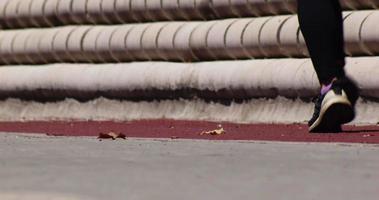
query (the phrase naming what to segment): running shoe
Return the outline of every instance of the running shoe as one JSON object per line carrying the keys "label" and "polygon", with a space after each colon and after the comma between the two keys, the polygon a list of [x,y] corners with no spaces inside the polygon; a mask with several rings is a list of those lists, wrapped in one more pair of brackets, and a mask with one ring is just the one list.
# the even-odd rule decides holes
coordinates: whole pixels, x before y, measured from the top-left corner
{"label": "running shoe", "polygon": [[351,79],[344,77],[334,81],[330,90],[321,96],[321,94],[316,98],[315,103],[314,113],[312,117],[308,123],[309,128],[309,132],[317,133],[328,132],[341,132],[341,125],[351,122],[355,117],[355,105],[358,98],[358,89],[355,83]]}

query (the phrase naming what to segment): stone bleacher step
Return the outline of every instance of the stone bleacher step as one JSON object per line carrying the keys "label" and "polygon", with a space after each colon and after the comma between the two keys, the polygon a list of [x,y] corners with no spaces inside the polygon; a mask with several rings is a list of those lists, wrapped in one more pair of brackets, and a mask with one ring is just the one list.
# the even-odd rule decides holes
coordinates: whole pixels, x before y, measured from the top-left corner
{"label": "stone bleacher step", "polygon": [[[297,16],[293,15],[280,15],[278,16],[251,18],[235,18],[209,21],[173,22],[160,22],[120,25],[96,25],[68,26],[49,28],[36,29],[8,30],[0,31],[0,64],[40,64],[62,62],[102,63],[111,62],[146,61],[187,61],[225,60],[259,58],[308,57],[307,49],[299,27]],[[379,10],[367,10],[363,11],[344,12],[346,52],[349,56],[364,56],[379,55],[379,29],[377,25],[379,18]]]}
{"label": "stone bleacher step", "polygon": [[[100,97],[104,97],[112,99],[135,100],[177,99],[181,98],[188,99],[198,98],[212,100],[243,100],[255,98],[273,98],[280,96],[291,98],[310,98],[318,94],[319,84],[310,59],[263,59],[259,60],[225,61],[190,63],[154,62],[143,62],[108,64],[53,64],[38,66],[6,66],[0,67],[0,99],[17,98],[31,100],[49,101],[61,100],[67,98],[72,98],[80,100],[88,100]],[[379,57],[358,57],[356,58],[348,58],[346,68],[348,74],[358,81],[362,97],[379,99],[379,87],[377,78],[379,74]]]}
{"label": "stone bleacher step", "polygon": [[[0,23],[2,27],[8,29],[32,27],[47,27],[74,24],[114,24],[156,21],[193,20],[208,20],[235,17],[253,17],[296,13],[296,0],[143,0],[44,0],[0,0]],[[379,0],[340,0],[342,6],[344,10],[374,9],[378,8]]]}

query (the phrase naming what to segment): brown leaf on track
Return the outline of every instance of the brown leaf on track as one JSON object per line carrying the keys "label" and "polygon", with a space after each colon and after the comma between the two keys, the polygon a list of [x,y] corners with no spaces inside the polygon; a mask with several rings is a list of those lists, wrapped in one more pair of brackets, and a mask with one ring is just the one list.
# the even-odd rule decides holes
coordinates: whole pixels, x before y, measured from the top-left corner
{"label": "brown leaf on track", "polygon": [[224,128],[219,126],[219,129],[217,129],[209,131],[204,131],[199,134],[201,135],[219,135],[226,134],[226,130],[225,132]]}
{"label": "brown leaf on track", "polygon": [[126,139],[126,135],[120,132],[121,133],[117,133],[115,132],[111,131],[107,133],[99,133],[98,139],[110,139],[114,140],[118,138],[125,139]]}
{"label": "brown leaf on track", "polygon": [[366,134],[362,136],[365,137],[363,138],[375,136],[372,134]]}

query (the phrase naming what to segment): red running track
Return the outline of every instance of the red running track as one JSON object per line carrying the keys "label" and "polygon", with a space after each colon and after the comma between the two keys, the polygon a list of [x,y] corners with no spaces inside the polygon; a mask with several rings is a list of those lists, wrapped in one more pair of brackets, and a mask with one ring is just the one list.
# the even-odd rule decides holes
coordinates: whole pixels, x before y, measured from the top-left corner
{"label": "red running track", "polygon": [[[379,144],[379,126],[344,126],[344,133],[334,133],[312,134],[308,133],[306,125],[300,124],[293,124],[289,125],[279,124],[243,124],[221,123],[198,121],[151,120],[142,120],[144,121],[121,122],[100,121],[70,122],[51,121],[47,122],[0,122],[0,132],[7,132],[38,133],[56,136],[98,136],[100,132],[106,133],[111,131],[124,133],[127,137],[151,138],[192,139],[232,140],[253,140],[276,141],[311,142],[331,142],[354,143],[362,143]],[[225,130],[227,134],[219,135],[200,135],[201,132],[217,129],[220,123]]]}

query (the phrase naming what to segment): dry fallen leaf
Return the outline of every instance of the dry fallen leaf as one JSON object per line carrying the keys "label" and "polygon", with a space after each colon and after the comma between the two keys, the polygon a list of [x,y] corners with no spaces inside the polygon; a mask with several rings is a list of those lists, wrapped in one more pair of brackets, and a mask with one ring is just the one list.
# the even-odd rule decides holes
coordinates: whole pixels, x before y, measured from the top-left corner
{"label": "dry fallen leaf", "polygon": [[124,135],[124,134],[120,132],[121,133],[116,133],[112,131],[111,132],[105,133],[99,133],[99,134],[98,138],[101,139],[110,139],[114,140],[118,138],[125,139],[126,139],[126,135]]}
{"label": "dry fallen leaf", "polygon": [[371,134],[366,134],[362,136],[365,137],[363,138],[375,136]]}
{"label": "dry fallen leaf", "polygon": [[224,129],[224,128],[221,127],[221,128],[209,131],[204,131],[199,134],[201,135],[221,135],[226,133]]}

